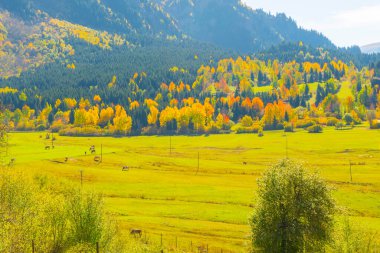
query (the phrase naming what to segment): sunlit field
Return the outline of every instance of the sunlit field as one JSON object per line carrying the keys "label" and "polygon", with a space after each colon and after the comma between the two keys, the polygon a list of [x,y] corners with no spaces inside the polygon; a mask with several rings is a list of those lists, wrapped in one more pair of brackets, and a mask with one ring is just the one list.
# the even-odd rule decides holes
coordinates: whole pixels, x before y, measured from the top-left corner
{"label": "sunlit field", "polygon": [[[287,157],[303,162],[310,168],[319,172],[335,190],[334,195],[340,210],[337,221],[338,223],[345,215],[368,231],[380,231],[380,130],[368,130],[368,126],[361,126],[351,130],[338,131],[333,128],[325,128],[322,134],[310,134],[303,130],[285,135],[283,131],[265,132],[262,138],[255,135],[217,135],[190,137],[184,136],[112,138],[78,138],[55,136],[54,149],[44,149],[52,143],[44,138],[47,133],[11,133],[9,155],[16,160],[12,169],[40,175],[54,176],[81,184],[81,170],[83,187],[96,190],[104,194],[106,209],[119,219],[124,230],[128,231],[132,228],[142,229],[145,236],[158,242],[162,239],[164,245],[189,250],[201,245],[208,245],[210,252],[229,252],[240,252],[246,250],[249,244],[250,229],[247,222],[255,204],[256,180],[271,163]],[[102,163],[94,162],[95,156],[102,157]],[[96,154],[91,154],[89,148],[95,146]],[[352,165],[352,183],[350,172],[350,161]]]}

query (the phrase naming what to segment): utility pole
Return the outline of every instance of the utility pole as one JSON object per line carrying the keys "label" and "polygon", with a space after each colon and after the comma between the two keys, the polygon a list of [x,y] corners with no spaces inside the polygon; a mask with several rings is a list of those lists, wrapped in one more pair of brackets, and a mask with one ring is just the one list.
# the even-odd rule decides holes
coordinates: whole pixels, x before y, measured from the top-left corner
{"label": "utility pole", "polygon": [[170,148],[169,146],[170,152],[170,157],[172,154],[172,136],[170,136]]}
{"label": "utility pole", "polygon": [[349,161],[350,167],[350,174],[351,184],[353,182],[352,173],[352,167],[353,163],[350,161],[352,160]]}
{"label": "utility pole", "polygon": [[286,140],[286,159],[288,159],[288,141],[287,134],[285,134]]}
{"label": "utility pole", "polygon": [[81,185],[81,189],[83,186],[83,170],[80,170],[80,175]]}

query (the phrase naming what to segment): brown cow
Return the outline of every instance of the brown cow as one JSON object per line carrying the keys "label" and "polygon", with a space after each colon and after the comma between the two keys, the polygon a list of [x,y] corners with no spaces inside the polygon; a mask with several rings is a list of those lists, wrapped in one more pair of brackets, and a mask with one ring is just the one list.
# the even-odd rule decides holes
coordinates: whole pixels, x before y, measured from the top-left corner
{"label": "brown cow", "polygon": [[140,229],[131,229],[130,231],[130,235],[132,235],[136,237],[142,237],[142,230]]}

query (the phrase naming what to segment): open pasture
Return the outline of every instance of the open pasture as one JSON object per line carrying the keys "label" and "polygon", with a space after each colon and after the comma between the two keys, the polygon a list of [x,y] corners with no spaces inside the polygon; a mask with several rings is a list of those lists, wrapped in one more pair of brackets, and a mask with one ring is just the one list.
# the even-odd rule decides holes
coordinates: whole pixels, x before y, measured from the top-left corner
{"label": "open pasture", "polygon": [[[162,233],[164,244],[174,245],[177,236],[179,247],[188,249],[197,245],[208,244],[210,249],[238,252],[245,251],[249,242],[250,229],[248,225],[248,219],[255,203],[256,180],[269,165],[287,156],[291,159],[304,162],[312,169],[318,170],[322,176],[335,189],[334,196],[342,212],[339,217],[346,215],[363,226],[367,230],[380,232],[380,131],[371,131],[363,126],[352,130],[338,131],[332,128],[326,128],[322,134],[310,134],[302,130],[284,135],[282,131],[266,132],[264,137],[260,138],[256,135],[217,135],[192,137],[182,136],[113,138],[109,137],[87,138],[79,138],[56,136],[53,149],[45,150],[46,146],[51,145],[51,140],[45,140],[45,133],[11,133],[9,154],[17,160],[12,169],[22,170],[26,173],[45,174],[67,179],[81,184],[80,170],[83,171],[83,187],[94,189],[103,193],[107,210],[116,215],[125,231],[134,228],[142,229],[152,240],[159,241]],[[102,163],[95,162],[93,157],[100,156],[102,147]],[[350,180],[350,161],[352,165],[352,184]],[[90,146],[95,146],[94,155],[90,150]]]}

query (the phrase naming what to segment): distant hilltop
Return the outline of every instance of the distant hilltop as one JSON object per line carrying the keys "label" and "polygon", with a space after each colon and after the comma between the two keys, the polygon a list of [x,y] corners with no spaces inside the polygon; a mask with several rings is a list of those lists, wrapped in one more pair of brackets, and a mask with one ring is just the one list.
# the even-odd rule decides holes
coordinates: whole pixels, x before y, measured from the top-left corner
{"label": "distant hilltop", "polygon": [[374,43],[367,45],[361,47],[361,51],[364,53],[370,54],[371,53],[380,53],[380,42],[376,43]]}

